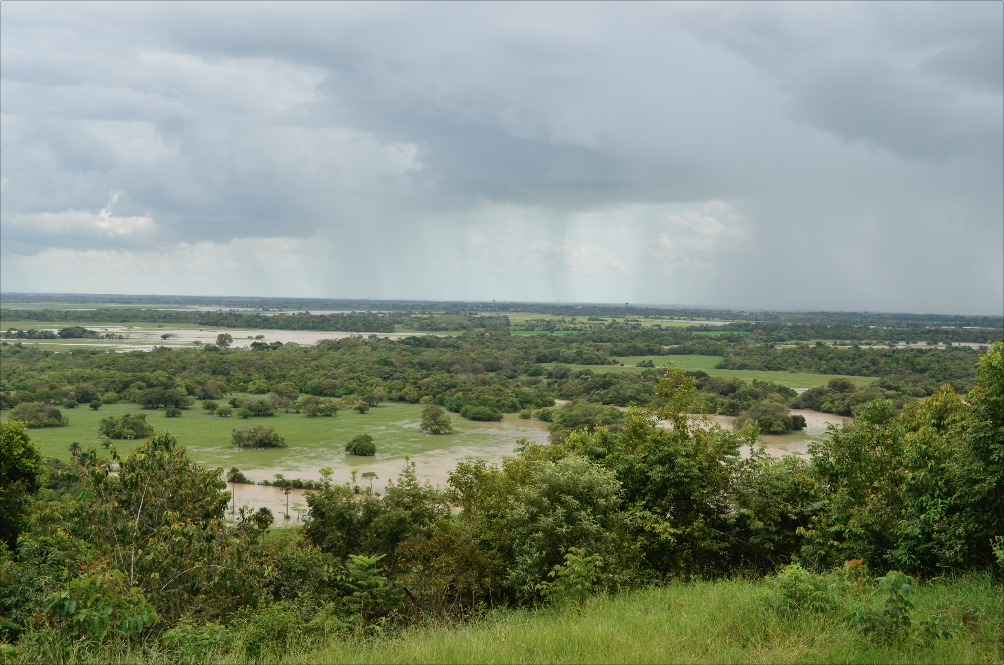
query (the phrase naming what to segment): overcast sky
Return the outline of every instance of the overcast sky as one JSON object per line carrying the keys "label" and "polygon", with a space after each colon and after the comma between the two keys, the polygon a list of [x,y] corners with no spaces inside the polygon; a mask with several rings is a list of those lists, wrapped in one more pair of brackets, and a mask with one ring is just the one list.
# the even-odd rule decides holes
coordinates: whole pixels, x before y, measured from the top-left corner
{"label": "overcast sky", "polygon": [[753,308],[1001,314],[1004,302],[1004,3],[712,3],[708,4],[113,3],[4,2],[0,7],[0,277],[3,291],[134,293],[661,303]]}

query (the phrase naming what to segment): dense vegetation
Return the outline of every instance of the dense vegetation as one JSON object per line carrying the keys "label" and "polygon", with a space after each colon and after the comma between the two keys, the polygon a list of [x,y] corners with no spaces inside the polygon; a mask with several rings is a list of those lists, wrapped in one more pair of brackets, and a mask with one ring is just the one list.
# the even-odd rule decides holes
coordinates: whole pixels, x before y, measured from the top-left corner
{"label": "dense vegetation", "polygon": [[[370,338],[325,340],[312,347],[289,344],[253,350],[206,345],[202,350],[159,348],[152,352],[117,353],[81,347],[62,353],[20,343],[1,343],[0,407],[9,408],[25,402],[63,406],[133,400],[142,408],[191,408],[195,399],[212,401],[215,414],[262,418],[280,409],[296,409],[310,416],[333,416],[339,408],[364,408],[388,399],[413,403],[425,400],[471,419],[496,421],[505,413],[541,410],[559,399],[622,407],[660,401],[653,391],[661,373],[656,366],[634,374],[605,371],[620,356],[722,355],[722,367],[874,376],[879,380],[864,390],[841,387],[813,392],[797,399],[790,389],[775,383],[695,375],[706,411],[737,416],[761,402],[805,406],[850,416],[873,398],[891,399],[897,409],[918,397],[933,394],[944,382],[963,393],[973,385],[978,352],[961,346],[948,349],[838,349],[822,346],[777,349],[770,345],[755,345],[745,336],[732,343],[719,337],[693,337],[687,329],[608,329],[563,336],[539,335],[516,336],[500,329],[467,331],[456,337],[412,337],[398,341]],[[218,409],[216,401],[231,391],[253,393],[254,397],[235,397]]]}
{"label": "dense vegetation", "polygon": [[[458,621],[493,608],[516,608],[546,603],[581,605],[594,594],[683,580],[746,576],[767,578],[749,607],[767,622],[808,615],[828,630],[856,631],[864,644],[921,646],[943,639],[982,645],[987,657],[1000,659],[1001,610],[957,620],[945,606],[920,612],[909,602],[916,585],[906,575],[942,578],[967,571],[999,592],[996,564],[1004,559],[1004,344],[981,357],[976,383],[964,402],[949,385],[895,414],[890,400],[870,401],[857,418],[812,447],[809,458],[771,458],[758,451],[755,430],[726,431],[688,415],[700,398],[695,379],[672,367],[661,374],[649,406],[627,410],[618,432],[601,424],[574,429],[547,446],[524,445],[520,454],[497,465],[472,458],[457,465],[444,491],[419,482],[411,462],[380,496],[370,490],[327,482],[310,497],[307,526],[267,539],[271,514],[241,512],[232,526],[222,520],[229,498],[221,469],[203,469],[189,460],[181,443],[168,432],[147,439],[126,456],[79,451],[71,465],[37,458],[24,424],[5,420],[0,431],[7,543],[0,546],[0,630],[6,659],[60,661],[83,654],[166,654],[166,659],[197,660],[215,648],[255,660],[290,643],[322,645],[337,635],[391,635],[420,620]],[[749,625],[754,641],[768,628]]]}

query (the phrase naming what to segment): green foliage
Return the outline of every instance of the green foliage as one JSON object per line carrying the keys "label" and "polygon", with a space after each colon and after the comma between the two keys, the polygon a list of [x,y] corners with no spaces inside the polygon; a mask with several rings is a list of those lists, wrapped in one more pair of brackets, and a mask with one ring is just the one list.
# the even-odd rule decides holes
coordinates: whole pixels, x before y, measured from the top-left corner
{"label": "green foliage", "polygon": [[165,411],[165,417],[172,418],[181,417],[182,411],[174,407],[168,407]]}
{"label": "green foliage", "polygon": [[99,426],[99,434],[110,439],[139,439],[152,435],[154,430],[153,426],[146,423],[146,414],[138,414],[134,416],[130,414],[126,414],[120,418],[110,416],[101,420]]}
{"label": "green foliage", "polygon": [[208,654],[225,651],[235,643],[235,635],[224,626],[213,622],[196,622],[189,620],[184,620],[179,622],[161,636],[160,643],[178,662],[194,662],[207,659]]}
{"label": "green foliage", "polygon": [[366,414],[371,407],[369,403],[365,401],[361,400],[353,404],[353,409],[360,414]]}
{"label": "green foliage", "polygon": [[202,405],[202,409],[208,412],[212,415],[220,408],[218,402],[211,400],[205,400]]}
{"label": "green foliage", "polygon": [[498,421],[502,420],[503,412],[490,406],[479,404],[469,404],[460,408],[460,414],[467,419],[478,421]]}
{"label": "green foliage", "polygon": [[582,606],[601,582],[603,575],[601,569],[604,565],[602,558],[597,555],[588,555],[581,549],[572,546],[566,555],[564,564],[556,564],[548,576],[554,580],[552,582],[542,581],[536,587],[542,596],[560,603],[570,601]]}
{"label": "green foliage", "polygon": [[386,554],[388,565],[396,565],[395,553],[400,543],[409,540],[421,540],[427,535],[431,527],[449,514],[449,507],[442,493],[428,483],[420,484],[416,476],[414,463],[407,463],[399,474],[397,482],[390,480],[381,498],[367,492],[358,497],[348,482],[343,485],[329,485],[320,492],[307,494],[306,499],[311,512],[303,531],[309,541],[324,552],[342,559],[353,553],[364,555]]}
{"label": "green foliage", "polygon": [[753,425],[761,434],[782,434],[795,428],[794,422],[786,405],[782,403],[772,402],[761,402],[754,405],[751,409],[741,412],[734,422],[735,428],[741,428],[748,423]]}
{"label": "green foliage", "polygon": [[599,427],[604,427],[618,431],[624,419],[624,413],[615,407],[598,405],[583,401],[566,403],[559,408],[551,410],[542,410],[540,419],[550,423],[548,430],[551,434],[550,438],[553,443],[559,443],[573,431],[581,429],[592,431]]}
{"label": "green foliage", "polygon": [[302,398],[299,403],[300,410],[308,417],[327,416],[335,416],[340,407],[340,403],[329,399],[324,399],[311,395]]}
{"label": "green foliage", "polygon": [[113,636],[135,637],[158,620],[157,613],[138,588],[127,584],[125,574],[118,570],[99,569],[95,571],[89,571],[70,581],[64,590],[55,592],[46,599],[46,613],[56,624],[62,634],[75,638],[89,637],[101,642]]}
{"label": "green foliage", "polygon": [[852,625],[857,627],[862,635],[887,643],[895,643],[902,642],[912,637],[926,642],[941,639],[948,639],[952,637],[952,626],[947,625],[938,617],[926,619],[915,623],[910,613],[915,608],[910,598],[915,592],[915,579],[897,571],[889,571],[885,576],[877,579],[878,585],[873,594],[882,597],[880,609],[857,606],[853,608]]}
{"label": "green foliage", "polygon": [[348,442],[345,448],[346,452],[353,455],[372,456],[376,454],[376,447],[374,443],[373,437],[367,434],[362,434],[356,436]]}
{"label": "green foliage", "polygon": [[431,405],[422,410],[422,417],[420,429],[431,434],[446,434],[452,431],[453,427],[449,415],[437,406]]}
{"label": "green foliage", "polygon": [[0,542],[13,550],[18,535],[24,527],[29,507],[29,500],[41,487],[41,477],[43,473],[42,457],[36,445],[31,441],[25,423],[15,420],[0,421]]}
{"label": "green foliage", "polygon": [[55,406],[38,402],[22,402],[11,409],[9,417],[14,420],[22,421],[30,428],[55,427],[66,426],[69,421]]}
{"label": "green foliage", "polygon": [[272,425],[250,425],[242,429],[231,431],[232,445],[240,449],[247,447],[255,449],[270,448],[285,448],[287,445],[285,439],[277,433]]}

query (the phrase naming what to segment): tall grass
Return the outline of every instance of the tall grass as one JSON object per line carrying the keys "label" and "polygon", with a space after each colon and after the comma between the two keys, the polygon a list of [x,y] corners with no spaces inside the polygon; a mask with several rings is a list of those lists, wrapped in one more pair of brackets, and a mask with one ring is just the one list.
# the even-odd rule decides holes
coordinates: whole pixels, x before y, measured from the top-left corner
{"label": "tall grass", "polygon": [[[294,639],[262,654],[257,662],[298,663],[829,663],[1001,663],[1004,659],[1004,612],[1001,605],[1002,585],[986,574],[939,579],[920,586],[914,598],[917,617],[938,611],[958,625],[953,638],[924,645],[919,643],[885,646],[868,641],[849,625],[845,611],[789,613],[779,610],[771,594],[769,581],[734,580],[682,583],[594,598],[583,608],[569,607],[495,611],[469,623],[457,625],[432,624],[413,626],[391,637],[356,638],[339,636],[307,641]],[[133,662],[173,662],[168,654],[148,652],[78,654],[83,660]],[[239,647],[225,652],[201,654],[200,662],[251,663]]]}

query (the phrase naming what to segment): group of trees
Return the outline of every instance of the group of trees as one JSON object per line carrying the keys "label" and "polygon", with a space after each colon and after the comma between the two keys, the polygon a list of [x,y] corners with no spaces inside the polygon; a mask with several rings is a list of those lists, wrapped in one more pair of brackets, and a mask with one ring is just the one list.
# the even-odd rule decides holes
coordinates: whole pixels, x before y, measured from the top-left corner
{"label": "group of trees", "polygon": [[497,465],[473,458],[456,465],[444,490],[419,482],[412,462],[378,495],[368,488],[325,482],[309,495],[306,525],[272,541],[264,538],[273,516],[242,510],[231,527],[222,522],[228,500],[222,469],[204,469],[193,463],[175,437],[166,433],[147,439],[126,457],[81,451],[72,464],[40,459],[23,424],[11,420],[0,424],[0,526],[6,543],[0,547],[0,637],[42,660],[65,660],[71,649],[118,640],[122,647],[156,644],[165,650],[194,649],[186,658],[197,659],[205,645],[240,639],[248,659],[290,636],[390,627],[425,617],[465,616],[478,607],[538,603],[569,570],[587,566],[589,580],[582,593],[700,577],[770,574],[795,560],[808,570],[826,571],[849,560],[860,570],[897,570],[921,576],[987,568],[1004,545],[1004,344],[982,357],[977,382],[964,401],[949,385],[896,413],[889,400],[874,400],[855,419],[812,446],[808,457],[769,458],[759,449],[755,430],[728,431],[690,416],[701,398],[696,380],[673,368],[661,376],[650,405],[622,412],[619,428],[575,405],[568,414],[596,421],[571,430],[550,446],[525,445],[519,454]]}

